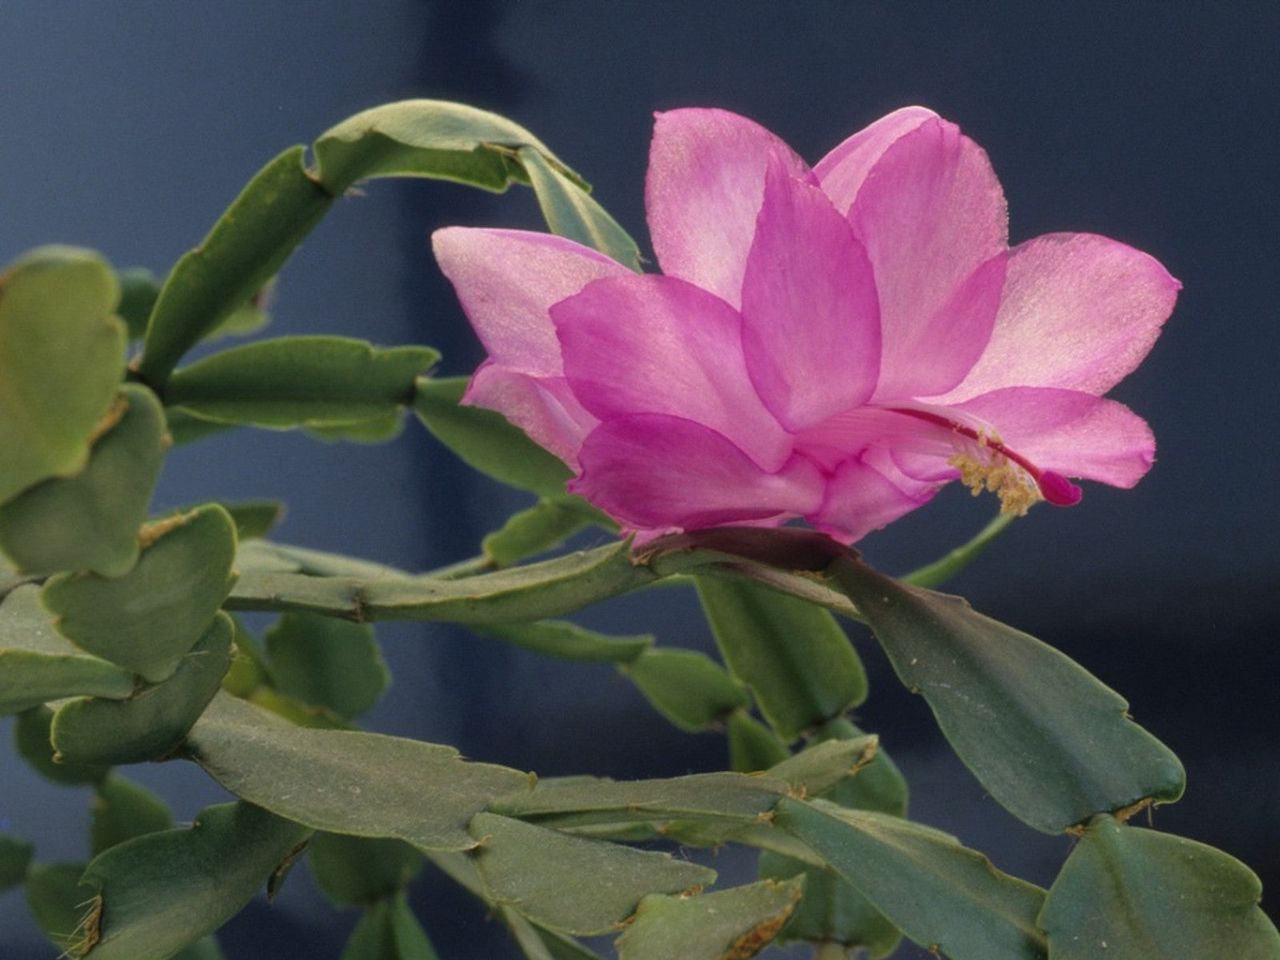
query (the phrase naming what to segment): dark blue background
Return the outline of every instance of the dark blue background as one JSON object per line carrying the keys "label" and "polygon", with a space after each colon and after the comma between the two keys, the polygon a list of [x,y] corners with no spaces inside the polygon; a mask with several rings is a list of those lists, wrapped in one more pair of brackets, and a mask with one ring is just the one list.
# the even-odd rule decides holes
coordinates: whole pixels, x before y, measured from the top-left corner
{"label": "dark blue background", "polygon": [[[594,182],[597,196],[647,248],[641,199],[651,110],[709,104],[741,111],[776,131],[812,161],[852,131],[901,104],[924,103],[958,122],[989,151],[1009,197],[1014,241],[1052,230],[1100,231],[1154,253],[1186,285],[1176,313],[1147,363],[1113,394],[1150,419],[1161,445],[1156,470],[1132,493],[1091,486],[1075,510],[1037,509],[954,586],[979,608],[1058,645],[1131,699],[1134,716],[1181,753],[1189,772],[1188,797],[1156,813],[1157,826],[1226,848],[1262,873],[1273,909],[1280,883],[1276,684],[1280,554],[1274,498],[1280,464],[1277,313],[1280,87],[1275,63],[1280,7],[1270,3],[1083,3],[589,2],[233,2],[0,0],[0,263],[43,241],[96,246],[118,264],[164,269],[197,239],[264,160],[364,107],[413,95],[463,100],[521,121]],[[445,626],[380,626],[396,685],[370,721],[379,730],[455,744],[471,757],[554,774],[665,775],[724,766],[722,739],[675,733],[607,669],[544,661]],[[283,496],[291,505],[281,538],[421,568],[462,558],[521,498],[463,470],[413,423],[388,447],[324,446],[295,435],[244,432],[174,452],[162,481],[156,508],[212,497]],[[449,223],[540,226],[527,193],[495,197],[444,184],[378,182],[338,206],[292,260],[281,280],[274,333],[338,332],[385,343],[426,342],[445,350],[447,372],[469,372],[481,354],[429,255],[428,232]],[[881,735],[914,784],[913,815],[989,852],[1000,867],[1046,884],[1069,849],[1067,840],[1036,835],[1001,811],[947,752],[923,703],[902,692],[873,644],[854,634],[872,672],[873,694],[858,719]],[[354,915],[329,912],[301,870],[273,909],[255,903],[222,935],[231,959],[336,957]],[[40,782],[0,751],[0,822],[38,841],[42,860],[81,858],[88,796]],[[901,572],[959,541],[983,523],[993,505],[955,491],[863,545],[874,563]],[[415,904],[446,959],[514,957],[499,927],[433,875],[415,887]],[[656,630],[664,643],[708,648],[694,605],[624,598],[582,618],[613,630]],[[194,768],[172,765],[134,771],[171,799],[181,819],[225,795]],[[51,958],[14,892],[0,898],[0,957]],[[726,852],[716,863],[728,879],[745,878],[751,858]]]}

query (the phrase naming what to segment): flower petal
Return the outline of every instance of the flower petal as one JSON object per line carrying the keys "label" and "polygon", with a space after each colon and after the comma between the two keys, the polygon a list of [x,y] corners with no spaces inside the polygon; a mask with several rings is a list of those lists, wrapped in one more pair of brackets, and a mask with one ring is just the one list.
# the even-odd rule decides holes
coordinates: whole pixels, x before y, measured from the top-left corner
{"label": "flower petal", "polygon": [[1004,387],[1025,386],[1066,388],[1102,395],[1134,369],[1150,350],[1174,304],[1180,285],[1153,257],[1121,243],[1094,234],[1045,234],[1011,250],[1003,296],[991,338],[981,358],[961,383],[940,400],[947,404]]}
{"label": "flower petal", "polygon": [[880,324],[874,277],[863,247],[854,237],[848,223],[819,189],[794,178],[778,160],[769,164],[763,202],[746,267],[742,293],[743,347],[751,376],[767,406],[789,430],[801,430],[867,400],[875,389],[880,353]]}
{"label": "flower petal", "polygon": [[1063,389],[1022,387],[996,390],[956,405],[952,408],[978,417],[994,426],[1001,441],[1040,468],[1066,476],[1090,479],[1126,489],[1133,486],[1147,473],[1154,461],[1155,440],[1147,423],[1122,404],[1087,393]]}
{"label": "flower petal", "polygon": [[566,378],[583,407],[602,420],[639,413],[669,414],[693,420],[723,434],[766,470],[777,470],[791,454],[791,439],[762,402],[748,374],[742,350],[740,315],[723,300],[682,280],[658,275],[631,275],[592,282],[584,291],[557,304],[551,310],[563,351]]}
{"label": "flower petal", "polygon": [[951,123],[930,118],[889,146],[866,178],[848,215],[873,264],[880,301],[883,348],[877,399],[896,399],[941,393],[958,384],[985,348],[998,307],[1007,237],[1007,214],[1003,194],[986,154]]}
{"label": "flower petal", "polygon": [[754,122],[731,112],[711,109],[684,109],[656,114],[646,185],[646,210],[655,253],[664,273],[689,281],[715,293],[735,307],[739,305],[744,268],[764,190],[765,170],[771,157],[779,161],[796,177],[810,176],[807,165],[783,141]]}
{"label": "flower petal", "polygon": [[563,377],[533,377],[487,361],[476,370],[463,398],[463,403],[496,411],[521,428],[537,443],[554,454],[575,470],[578,465],[578,451],[584,438],[599,422],[580,405]]}
{"label": "flower petal", "polygon": [[570,490],[583,496],[622,523],[638,529],[697,528],[761,520],[782,515],[800,515],[813,511],[822,500],[822,476],[804,457],[794,457],[777,472],[764,472],[740,449],[716,431],[692,421],[668,415],[643,414],[605,421],[588,436],[580,452],[582,475],[568,485]]}
{"label": "flower petal", "polygon": [[533,232],[452,227],[436,231],[432,238],[435,255],[444,273],[452,281],[466,314],[493,361],[513,370],[535,375],[559,376],[562,369],[558,342],[547,310],[552,304],[582,289],[588,282],[601,277],[631,274],[625,267],[587,247],[559,237]]}
{"label": "flower petal", "polygon": [[915,129],[927,120],[937,119],[937,113],[920,106],[908,106],[892,112],[851,136],[833,149],[814,166],[813,171],[835,208],[843,214],[847,214],[869,172],[885,151],[899,138]]}
{"label": "flower petal", "polygon": [[845,543],[851,543],[927,503],[941,484],[916,482],[896,469],[886,451],[874,447],[862,456],[845,461],[827,481],[826,496],[819,510],[806,518],[812,525]]}

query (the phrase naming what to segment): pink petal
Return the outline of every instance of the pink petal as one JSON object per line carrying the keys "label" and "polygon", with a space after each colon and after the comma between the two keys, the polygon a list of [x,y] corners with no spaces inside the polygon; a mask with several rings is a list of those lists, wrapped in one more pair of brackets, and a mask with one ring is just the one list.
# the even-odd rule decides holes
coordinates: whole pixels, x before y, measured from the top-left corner
{"label": "pink petal", "polygon": [[808,167],[783,141],[754,122],[727,111],[708,109],[684,109],[657,114],[646,183],[646,206],[652,242],[663,273],[690,281],[738,307],[744,269],[764,191],[765,170],[771,157],[781,162],[795,177],[809,177]]}
{"label": "pink petal", "polygon": [[551,311],[563,350],[566,378],[583,407],[602,420],[639,413],[666,414],[687,418],[721,433],[766,470],[777,470],[791,454],[791,439],[759,398],[748,374],[741,343],[741,318],[735,310],[719,298],[684,281],[663,275],[630,275],[593,282],[584,291],[555,305]]}
{"label": "pink petal", "polygon": [[463,308],[492,360],[510,369],[534,375],[559,376],[562,369],[558,342],[547,310],[552,304],[582,289],[588,282],[602,277],[631,274],[625,267],[591,249],[560,237],[533,232],[452,227],[436,231],[432,238],[435,255],[444,273],[453,283]]}
{"label": "pink petal", "polygon": [[849,225],[819,189],[792,177],[780,162],[771,160],[754,239],[747,262],[742,292],[743,346],[751,376],[767,406],[789,430],[801,430],[867,400],[874,391],[879,368],[880,329],[874,277],[862,246],[853,236]]}
{"label": "pink petal", "polygon": [[827,481],[826,496],[819,510],[806,518],[810,523],[844,543],[851,543],[927,503],[941,485],[917,483],[899,472],[883,450],[872,449],[861,457],[845,461]]}
{"label": "pink petal", "polygon": [[950,403],[1003,387],[1018,386],[1059,387],[1102,395],[1130,372],[1146,357],[1173,307],[1180,285],[1155,259],[1124,244],[1097,235],[1061,233],[1038,237],[1011,250],[1003,297],[988,347],[972,370],[941,402]]}
{"label": "pink petal", "polygon": [[777,472],[764,472],[744,452],[719,433],[703,425],[674,416],[643,414],[605,421],[588,436],[580,452],[582,475],[568,486],[625,525],[639,529],[698,528],[761,520],[782,515],[799,515],[814,511],[822,500],[822,475],[803,457],[794,457]]}
{"label": "pink petal", "polygon": [[951,123],[931,118],[889,145],[864,182],[848,215],[874,266],[880,301],[883,350],[877,400],[938,394],[956,385],[976,362],[989,338],[999,300],[1007,235],[1007,215],[1003,194],[985,153]]}
{"label": "pink petal", "polygon": [[888,147],[903,135],[910,132],[928,120],[938,118],[932,110],[918,106],[908,106],[892,112],[851,136],[833,149],[816,164],[813,171],[822,188],[838,211],[847,214],[869,172]]}
{"label": "pink petal", "polygon": [[997,390],[958,404],[953,409],[978,417],[992,425],[1002,442],[1040,468],[1066,476],[1085,478],[1124,488],[1133,487],[1148,471],[1154,461],[1155,440],[1146,422],[1120,403],[1083,392],[1050,388],[1018,387]]}
{"label": "pink petal", "polygon": [[584,438],[599,422],[578,404],[564,377],[535,378],[486,361],[475,373],[463,398],[463,403],[496,411],[521,428],[535,441],[576,470],[578,465],[578,452]]}

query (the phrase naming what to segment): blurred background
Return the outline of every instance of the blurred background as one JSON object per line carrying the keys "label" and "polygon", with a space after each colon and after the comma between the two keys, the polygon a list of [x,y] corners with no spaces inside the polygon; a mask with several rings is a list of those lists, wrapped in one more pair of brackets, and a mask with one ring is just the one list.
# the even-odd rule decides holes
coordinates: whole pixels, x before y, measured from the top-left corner
{"label": "blurred background", "polygon": [[[0,0],[0,263],[51,240],[99,248],[119,267],[142,265],[161,273],[192,246],[264,161],[367,106],[417,95],[459,100],[506,114],[533,131],[595,184],[595,195],[649,251],[641,197],[652,111],[687,105],[723,106],[760,120],[810,160],[894,107],[920,102],[956,121],[989,152],[1008,196],[1014,242],[1051,230],[1098,231],[1153,253],[1186,285],[1176,312],[1148,361],[1112,394],[1150,419],[1160,444],[1158,465],[1134,492],[1090,485],[1076,510],[1035,509],[951,587],[983,611],[1055,644],[1130,699],[1133,715],[1180,754],[1189,772],[1186,799],[1155,812],[1156,826],[1227,849],[1263,876],[1269,910],[1280,907],[1280,712],[1280,540],[1274,499],[1280,467],[1278,164],[1280,6],[1272,3],[899,3],[529,0],[240,2]],[[395,685],[367,722],[373,729],[456,745],[469,757],[554,775],[662,776],[725,767],[723,737],[677,733],[609,668],[548,661],[442,625],[379,625]],[[412,421],[387,447],[327,446],[299,435],[240,431],[173,452],[161,481],[155,510],[212,497],[288,499],[289,515],[277,538],[421,569],[472,556],[481,536],[526,500],[466,470]],[[481,353],[429,252],[429,232],[448,223],[542,228],[530,193],[497,197],[446,184],[380,180],[338,205],[281,274],[271,334],[322,332],[439,347],[447,373],[469,373]],[[1003,812],[948,752],[924,703],[902,690],[869,636],[852,631],[873,683],[857,722],[879,733],[913,785],[912,815],[988,852],[1000,868],[1047,885],[1070,848],[1067,839],[1038,835]],[[220,937],[229,959],[337,957],[355,915],[328,908],[304,871],[297,871],[274,907],[255,901]],[[0,827],[37,841],[40,861],[84,858],[89,795],[38,781],[7,747],[0,751]],[[873,564],[902,573],[966,539],[990,517],[995,501],[956,489],[862,545]],[[437,874],[414,886],[414,904],[445,959],[515,957],[499,925]],[[624,598],[584,613],[582,622],[611,631],[655,631],[663,644],[712,649],[691,596],[665,603]],[[193,766],[172,764],[129,772],[167,797],[182,820],[226,795]],[[7,960],[53,960],[17,892],[0,896],[0,955]],[[747,879],[753,859],[726,851],[716,862],[726,881]]]}

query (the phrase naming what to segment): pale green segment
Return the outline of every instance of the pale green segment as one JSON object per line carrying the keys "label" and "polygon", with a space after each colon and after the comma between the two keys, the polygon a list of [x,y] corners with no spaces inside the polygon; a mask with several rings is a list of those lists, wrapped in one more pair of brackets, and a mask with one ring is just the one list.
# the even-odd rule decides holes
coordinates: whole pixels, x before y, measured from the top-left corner
{"label": "pale green segment", "polygon": [[[478,846],[476,862],[491,902],[515,907],[530,920],[549,929],[571,935],[596,935],[608,933],[633,913],[642,897],[650,893],[675,893],[712,884],[717,876],[712,870],[656,852],[644,851],[569,835],[494,814],[481,813],[472,818],[470,831]],[[578,896],[565,896],[566,891],[576,891]]]}
{"label": "pale green segment", "polygon": [[1243,864],[1226,853],[1188,839],[1141,828],[1123,826],[1107,815],[1092,822],[1074,849],[1052,887],[1038,921],[1047,933],[1053,960],[1148,960],[1155,957],[1220,958],[1227,960],[1277,960],[1280,956],[1280,933],[1258,906],[1262,891],[1258,878]]}
{"label": "pale green segment", "polygon": [[46,584],[42,597],[47,608],[57,616],[58,630],[84,650],[134,671],[153,684],[169,677],[208,626],[236,579],[231,567],[237,545],[233,520],[222,507],[211,503],[192,512],[147,547],[135,567],[123,578],[109,579],[90,574],[59,575]]}
{"label": "pale green segment", "polygon": [[698,594],[722,655],[733,674],[751,689],[763,715],[784,740],[792,740],[810,728],[864,701],[867,691],[866,673],[847,637],[829,612],[793,597],[784,596],[758,585],[712,578],[698,578]]}
{"label": "pale green segment", "polygon": [[318,886],[333,902],[341,904],[369,904],[390,896],[403,888],[421,871],[424,861],[423,853],[403,841],[394,839],[355,837],[322,832],[316,834],[308,846],[308,863]]}
{"label": "pale green segment", "polygon": [[726,732],[728,741],[731,770],[747,773],[763,770],[788,757],[788,749],[774,731],[744,710],[735,710],[726,719]]}
{"label": "pale green segment", "polygon": [[126,764],[167,759],[181,744],[186,734],[213,697],[230,665],[230,648],[234,627],[226,613],[219,613],[192,649],[186,654],[173,674],[162,683],[142,688],[125,700],[115,701],[92,698],[76,699],[59,707],[52,725],[52,740],[58,760],[75,763]]}
{"label": "pale green segment", "polygon": [[418,921],[411,911],[404,893],[400,892],[370,905],[356,925],[339,960],[438,960],[438,956]]}
{"label": "pale green segment", "polygon": [[532,133],[504,117],[462,104],[418,98],[382,105],[349,117],[320,136],[314,146],[318,179],[333,193],[341,193],[358,180],[390,176],[416,176],[445,179],[502,193],[511,182],[528,180],[513,157],[517,148],[530,145],[562,170],[567,170]]}
{"label": "pale green segment", "polygon": [[618,960],[669,960],[675,956],[683,960],[747,960],[760,952],[774,939],[797,905],[803,886],[803,881],[765,881],[692,897],[647,896],[641,902],[634,919],[617,942]]}
{"label": "pale green segment", "polygon": [[471,467],[505,484],[549,497],[564,496],[566,483],[573,474],[565,464],[533,441],[521,430],[500,414],[483,408],[460,405],[466,388],[467,378],[419,378],[414,399],[414,412],[432,434]]}
{"label": "pale green segment", "polygon": [[394,418],[398,407],[412,402],[415,379],[440,360],[437,351],[424,347],[375,348],[366,341],[334,336],[294,336],[246,344],[223,351],[174,372],[165,395],[168,404],[200,417],[220,422],[280,429],[360,424],[389,415]]}
{"label": "pale green segment", "polygon": [[0,273],[0,451],[0,504],[46,477],[74,475],[85,466],[94,429],[111,404],[124,372],[126,336],[124,324],[112,315],[120,293],[115,275],[101,258],[90,251],[67,247],[40,247]]}
{"label": "pale green segment", "polygon": [[576,504],[571,504],[556,500],[543,499],[532,507],[512,515],[500,529],[485,536],[482,542],[482,551],[498,567],[511,566],[529,557],[561,545],[566,539],[594,522],[589,513]]}
{"label": "pale green segment", "polygon": [[87,955],[94,960],[165,960],[221,927],[249,901],[307,837],[308,829],[243,802],[206,808],[190,828],[151,833],[106,850],[87,866],[83,884],[97,889],[102,899],[97,943]]}
{"label": "pale green segment", "polygon": [[296,145],[273,159],[251,180],[197,248],[182,256],[166,279],[150,317],[139,372],[146,382],[162,388],[178,361],[186,351],[219,327],[231,314],[249,301],[267,281],[276,275],[293,250],[325,214],[335,198],[311,178],[304,166],[305,148]]}
{"label": "pale green segment", "polygon": [[653,635],[619,636],[604,635],[565,621],[545,620],[526,623],[475,627],[477,633],[548,656],[577,661],[626,663],[633,661],[654,644]]}
{"label": "pale green segment", "polygon": [[173,825],[169,811],[163,800],[146,788],[113,772],[97,788],[91,811],[91,852],[95,856],[121,843],[149,833],[170,829]]}
{"label": "pale green segment", "polygon": [[998,871],[981,853],[965,848],[950,836],[891,815],[846,809],[820,800],[806,802],[784,799],[777,806],[774,825],[803,841],[918,945],[935,948],[951,960],[1045,960],[1045,940],[1035,923],[1044,900],[1044,890]]}
{"label": "pale green segment", "polygon": [[390,675],[370,627],[306,613],[287,613],[264,637],[270,662],[269,669],[273,684],[278,690],[305,703],[326,708],[345,718],[355,718],[372,708],[389,685]]}
{"label": "pale green segment", "polygon": [[51,728],[54,712],[50,707],[38,706],[18,714],[14,727],[14,742],[20,756],[39,774],[54,783],[73,785],[98,784],[110,773],[110,768],[104,765],[55,762],[51,738]]}
{"label": "pale green segment", "polygon": [[0,507],[0,546],[24,572],[39,574],[86,570],[111,578],[127,574],[139,556],[138,535],[164,456],[165,419],[161,406],[151,392],[137,385],[124,385],[119,400],[126,407],[121,420],[93,444],[87,467],[73,477],[47,479]]}
{"label": "pale green segment", "polygon": [[529,178],[545,220],[554,233],[601,252],[634,271],[641,272],[640,255],[636,243],[588,193],[552,165],[537,149],[525,147],[518,150],[517,155]]}
{"label": "pale green segment", "polygon": [[186,743],[190,755],[229,791],[246,800],[316,829],[357,836],[400,838],[426,851],[467,849],[475,845],[465,828],[471,817],[500,796],[530,788],[530,780],[525,773],[496,765],[464,762],[451,747],[362,732],[299,728],[227,694],[219,694],[192,730]]}
{"label": "pale green segment", "polygon": [[720,666],[705,655],[695,651],[660,648],[649,648],[640,653],[634,660],[619,665],[619,670],[631,680],[655,709],[679,728],[693,732],[705,729],[721,721],[734,710],[748,706],[750,701],[745,689]]}
{"label": "pale green segment", "polygon": [[835,577],[867,619],[905,686],[924,695],[954,751],[997,801],[1026,824],[1048,833],[1057,833],[1098,813],[1121,809],[1147,798],[1170,802],[1181,795],[1186,778],[1174,753],[1128,718],[1126,701],[1060,652],[1030,636],[973,611],[964,600],[894,581],[854,559],[839,559],[831,566]]}
{"label": "pale green segment", "polygon": [[40,587],[26,584],[13,590],[0,603],[0,715],[16,713],[47,702],[70,696],[85,695],[121,699],[130,695],[135,688],[135,677],[130,671],[84,652],[64,638],[53,626],[52,618],[40,601]]}

